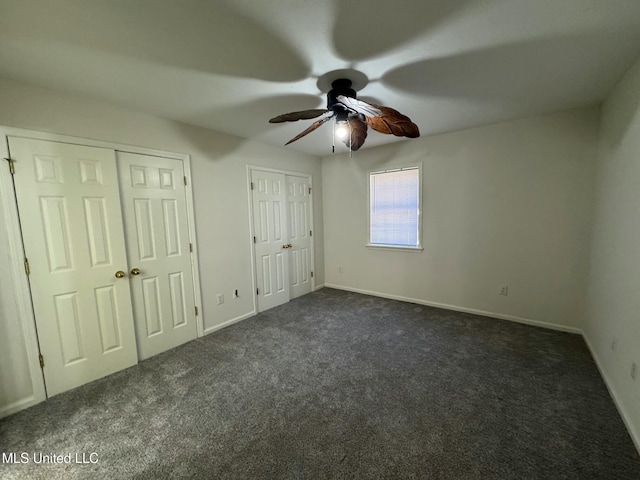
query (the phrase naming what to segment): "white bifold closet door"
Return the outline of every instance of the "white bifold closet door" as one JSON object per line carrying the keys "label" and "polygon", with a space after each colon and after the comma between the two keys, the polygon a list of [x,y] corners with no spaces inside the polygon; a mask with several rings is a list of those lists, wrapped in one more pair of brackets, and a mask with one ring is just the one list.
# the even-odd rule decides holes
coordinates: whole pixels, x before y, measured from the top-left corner
{"label": "white bifold closet door", "polygon": [[271,171],[251,170],[253,224],[258,311],[264,311],[287,302],[292,299],[312,291],[311,224],[310,182],[308,177],[289,175]]}
{"label": "white bifold closet door", "polygon": [[143,359],[174,347],[197,337],[194,292],[183,167],[181,160],[117,152],[110,149],[14,137],[9,137],[9,148],[15,164],[14,181],[25,251],[30,270],[29,279],[47,394],[51,396],[131,366]]}
{"label": "white bifold closet door", "polygon": [[125,241],[121,212],[114,150],[29,139],[10,137],[9,142],[11,156],[15,163],[14,179],[25,251],[30,271],[29,279],[47,392],[51,396],[136,364],[137,358],[129,283],[126,276],[116,277],[117,272],[127,272]]}

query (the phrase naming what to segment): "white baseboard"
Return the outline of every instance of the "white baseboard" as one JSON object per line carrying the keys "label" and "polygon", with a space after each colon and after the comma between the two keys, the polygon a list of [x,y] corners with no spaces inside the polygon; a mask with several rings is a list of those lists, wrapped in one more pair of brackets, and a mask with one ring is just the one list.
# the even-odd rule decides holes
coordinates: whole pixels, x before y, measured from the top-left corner
{"label": "white baseboard", "polygon": [[586,334],[582,334],[588,348],[592,356],[608,390],[611,397],[612,398],[638,452],[640,455],[640,433],[629,419],[629,417],[609,377],[603,367],[589,339]]}
{"label": "white baseboard", "polygon": [[[204,329],[203,336],[209,334],[226,327],[257,315],[257,309],[250,312],[226,321],[222,323],[209,327]],[[314,287],[313,291],[316,291],[325,287],[325,284],[321,284]]]}
{"label": "white baseboard", "polygon": [[250,312],[226,321],[220,324],[215,325],[204,329],[204,335],[209,334],[226,327],[244,320],[252,317],[256,315],[255,311]]}
{"label": "white baseboard", "polygon": [[582,334],[582,330],[578,328],[564,325],[555,324],[533,319],[469,308],[412,298],[378,292],[359,289],[327,283],[325,287],[358,293],[396,300],[455,311],[474,314],[487,317],[511,321],[524,324],[576,334]]}

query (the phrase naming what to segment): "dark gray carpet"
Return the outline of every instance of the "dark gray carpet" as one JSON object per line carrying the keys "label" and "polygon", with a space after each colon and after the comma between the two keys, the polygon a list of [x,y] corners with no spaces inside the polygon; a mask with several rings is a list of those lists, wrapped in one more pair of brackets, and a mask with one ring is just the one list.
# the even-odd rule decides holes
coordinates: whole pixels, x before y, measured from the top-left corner
{"label": "dark gray carpet", "polygon": [[152,479],[171,478],[236,479],[413,478],[436,479],[640,479],[640,459],[581,337],[482,317],[328,289],[323,289],[149,360],[110,377],[79,388],[0,421],[0,452],[97,454],[97,464],[0,465],[1,478],[77,478]]}

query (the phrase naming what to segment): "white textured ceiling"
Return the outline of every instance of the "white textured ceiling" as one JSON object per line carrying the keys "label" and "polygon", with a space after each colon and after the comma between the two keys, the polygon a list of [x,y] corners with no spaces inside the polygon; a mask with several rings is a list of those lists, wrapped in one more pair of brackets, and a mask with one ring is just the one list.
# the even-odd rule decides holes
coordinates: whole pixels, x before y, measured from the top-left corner
{"label": "white textured ceiling", "polygon": [[[395,108],[410,117],[425,135],[601,102],[640,53],[640,0],[115,0],[0,0],[0,76],[37,85],[280,146],[307,126],[311,120],[282,125],[267,124],[268,119],[283,112],[325,107],[326,72],[352,69],[362,86],[358,97]],[[331,129],[328,125],[287,147],[318,155],[331,153]],[[364,148],[399,140],[370,131]]]}

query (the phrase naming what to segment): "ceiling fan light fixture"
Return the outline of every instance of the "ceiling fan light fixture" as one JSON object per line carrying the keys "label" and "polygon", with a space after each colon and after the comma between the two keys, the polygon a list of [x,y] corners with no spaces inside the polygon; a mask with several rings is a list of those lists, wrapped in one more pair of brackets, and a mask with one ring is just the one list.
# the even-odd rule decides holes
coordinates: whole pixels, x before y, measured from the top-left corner
{"label": "ceiling fan light fixture", "polygon": [[348,117],[349,111],[340,109],[336,111],[335,120],[335,127],[334,132],[337,137],[341,140],[347,137],[349,133]]}
{"label": "ceiling fan light fixture", "polygon": [[347,137],[349,133],[349,129],[348,124],[344,123],[342,124],[337,124],[335,131],[335,134],[337,138],[341,140],[346,138]]}

